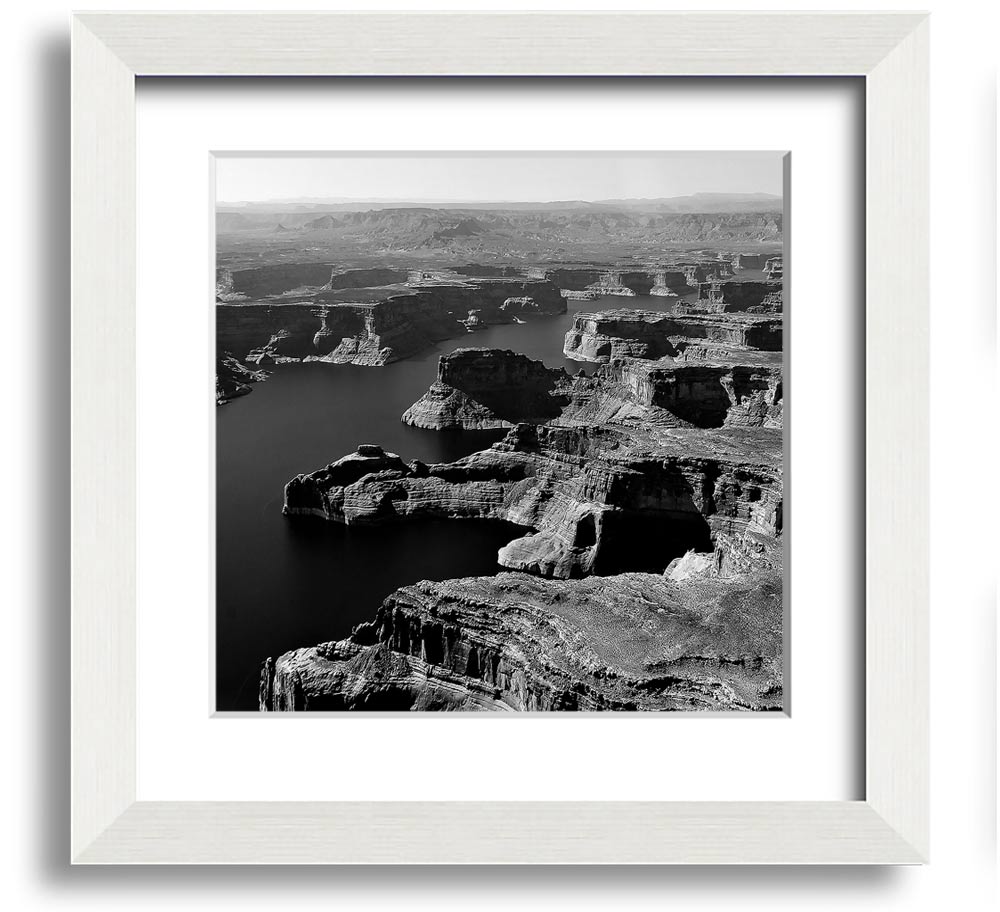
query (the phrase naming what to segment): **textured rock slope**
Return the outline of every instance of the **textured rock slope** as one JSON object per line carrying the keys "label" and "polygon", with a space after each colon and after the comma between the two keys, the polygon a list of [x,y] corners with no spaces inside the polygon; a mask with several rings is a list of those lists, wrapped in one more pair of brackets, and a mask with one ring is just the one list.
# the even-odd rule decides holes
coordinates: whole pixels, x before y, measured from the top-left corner
{"label": "textured rock slope", "polygon": [[[706,543],[713,528],[732,533],[750,530],[776,535],[781,469],[764,461],[774,455],[749,453],[744,432],[720,430],[711,439],[687,440],[685,435],[664,438],[652,449],[648,439],[631,440],[628,434],[577,427],[539,427],[519,424],[501,443],[451,464],[408,463],[372,444],[318,471],[292,479],[285,488],[285,515],[306,515],[347,524],[369,524],[429,518],[502,519],[534,530],[500,549],[500,565],[560,578],[587,573],[598,567],[608,538],[628,539],[628,522],[638,519],[689,526],[686,532]],[[662,570],[671,558],[665,543],[659,566]],[[780,451],[780,435],[774,434],[769,443]]]}
{"label": "textured rock slope", "polygon": [[689,347],[700,343],[729,345],[734,349],[780,352],[782,348],[782,320],[777,316],[740,313],[708,315],[667,314],[649,311],[619,309],[592,313],[578,313],[565,339],[564,354],[569,358],[580,361],[603,362],[622,357],[652,358],[675,357]]}
{"label": "textured rock slope", "polygon": [[556,390],[568,378],[563,371],[549,368],[516,352],[484,349],[459,349],[440,358],[437,380],[423,397],[404,413],[402,421],[413,426],[436,430],[508,428],[519,422],[545,423],[558,415],[567,399]]}
{"label": "textured rock slope", "polygon": [[781,579],[774,573],[748,583],[707,578],[683,586],[659,575],[632,573],[567,583],[502,572],[499,576],[409,585],[387,599],[372,622],[357,626],[348,639],[290,652],[264,663],[259,700],[262,710],[771,710],[781,708]]}

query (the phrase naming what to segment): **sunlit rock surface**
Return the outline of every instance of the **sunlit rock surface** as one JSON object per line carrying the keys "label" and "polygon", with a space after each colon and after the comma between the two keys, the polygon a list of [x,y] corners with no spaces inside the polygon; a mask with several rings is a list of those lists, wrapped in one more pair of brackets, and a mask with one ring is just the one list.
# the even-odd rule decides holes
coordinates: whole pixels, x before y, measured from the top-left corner
{"label": "sunlit rock surface", "polygon": [[216,367],[216,405],[224,404],[234,398],[248,394],[251,390],[251,384],[265,380],[268,375],[266,371],[252,369],[238,360],[232,355],[227,353],[218,360]]}
{"label": "sunlit rock surface", "polygon": [[615,710],[776,710],[781,708],[782,589],[780,575],[766,572],[747,580],[696,579],[679,583],[657,574],[629,573],[566,582],[503,572],[497,576],[408,585],[388,598],[370,623],[358,625],[347,639],[289,652],[262,664],[259,707],[264,711],[381,710],[602,711]]}
{"label": "sunlit rock surface", "polygon": [[636,310],[619,309],[590,313],[578,313],[565,337],[564,354],[575,361],[606,362],[614,358],[633,357],[652,359],[678,355],[687,345],[701,343],[720,343],[746,350],[780,352],[782,348],[782,321],[780,316],[744,313],[708,314],[675,314]]}
{"label": "sunlit rock surface", "polygon": [[567,399],[557,389],[569,379],[563,371],[550,368],[521,354],[509,350],[459,349],[440,358],[437,379],[425,395],[404,413],[402,422],[417,427],[438,430],[505,428],[520,422],[543,423],[557,416]]}

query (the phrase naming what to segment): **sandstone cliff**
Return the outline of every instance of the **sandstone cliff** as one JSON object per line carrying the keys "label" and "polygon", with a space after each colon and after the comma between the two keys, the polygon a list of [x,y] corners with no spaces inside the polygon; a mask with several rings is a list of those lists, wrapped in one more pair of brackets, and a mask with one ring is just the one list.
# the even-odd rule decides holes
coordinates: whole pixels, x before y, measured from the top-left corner
{"label": "sandstone cliff", "polygon": [[699,283],[698,299],[682,304],[681,311],[695,313],[747,313],[778,314],[783,311],[781,282],[744,282],[730,281],[720,282]]}
{"label": "sandstone cliff", "polygon": [[654,360],[627,358],[616,359],[598,369],[592,377],[577,376],[569,389],[569,401],[558,419],[559,424],[594,425],[618,424],[630,421],[675,427],[715,428],[719,427],[778,428],[782,427],[782,369],[780,360],[748,357],[749,353],[732,352],[737,363],[721,363],[704,359],[690,362],[669,358]]}
{"label": "sandstone cliff", "polygon": [[[670,549],[696,546],[703,551],[716,530],[740,535],[745,530],[776,536],[781,499],[780,432],[736,428],[686,433],[663,423],[638,422],[609,427],[517,425],[501,443],[450,464],[408,463],[372,444],[311,474],[293,477],[285,487],[284,511],[287,516],[313,516],[347,524],[372,524],[425,518],[502,519],[524,527],[528,533],[499,550],[500,565],[561,579],[592,572],[618,572],[640,559],[662,572],[674,555]],[[656,536],[662,536],[663,552],[649,553]]]}
{"label": "sandstone cliff", "polygon": [[374,287],[405,281],[407,273],[403,270],[388,267],[340,269],[329,263],[308,263],[284,263],[240,269],[221,267],[217,270],[216,285],[218,295],[224,299],[249,301],[311,290],[327,290]]}
{"label": "sandstone cliff", "polygon": [[556,286],[545,280],[479,278],[445,282],[423,280],[411,286],[367,290],[372,300],[340,302],[329,297],[340,293],[318,292],[305,301],[218,304],[216,309],[217,351],[228,351],[256,362],[309,359],[375,366],[409,356],[437,341],[466,332],[463,322],[474,309],[477,323],[507,323],[524,310],[539,313],[564,313],[566,305]]}
{"label": "sandstone cliff", "polygon": [[566,400],[556,389],[570,380],[563,371],[549,368],[518,353],[485,349],[459,349],[440,358],[437,379],[425,395],[403,414],[403,422],[413,426],[437,430],[504,428],[520,422],[545,423],[559,414]]}
{"label": "sandstone cliff", "polygon": [[263,663],[259,707],[266,711],[319,710],[775,710],[781,708],[781,580],[778,574],[762,574],[750,581],[698,579],[681,584],[657,575],[632,573],[565,582],[504,573],[497,576],[406,586],[387,599],[372,622],[357,626],[348,639],[293,651]]}
{"label": "sandstone cliff", "polygon": [[564,354],[569,358],[582,361],[603,362],[625,357],[651,358],[676,357],[691,343],[719,343],[745,350],[780,352],[782,347],[782,320],[776,316],[739,313],[725,314],[666,314],[649,311],[619,309],[592,313],[578,313],[565,339]]}

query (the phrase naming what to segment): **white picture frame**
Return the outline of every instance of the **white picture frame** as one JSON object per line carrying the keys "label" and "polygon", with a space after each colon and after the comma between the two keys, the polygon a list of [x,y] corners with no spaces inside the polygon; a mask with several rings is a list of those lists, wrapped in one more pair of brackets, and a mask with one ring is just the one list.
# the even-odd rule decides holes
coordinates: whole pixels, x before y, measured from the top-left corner
{"label": "white picture frame", "polygon": [[[71,858],[74,863],[922,863],[928,855],[928,56],[928,19],[923,14],[676,13],[484,14],[84,14],[72,17],[72,759]],[[135,79],[144,76],[241,76],[258,76],[859,76],[866,84],[866,779],[864,800],[835,802],[145,802],[136,800],[136,683]]]}

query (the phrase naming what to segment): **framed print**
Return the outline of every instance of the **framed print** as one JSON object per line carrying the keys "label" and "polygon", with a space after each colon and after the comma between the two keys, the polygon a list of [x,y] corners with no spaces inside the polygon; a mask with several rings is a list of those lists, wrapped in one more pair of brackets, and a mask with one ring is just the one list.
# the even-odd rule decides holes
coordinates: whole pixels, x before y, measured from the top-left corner
{"label": "framed print", "polygon": [[[73,857],[75,862],[578,862],[918,862],[926,858],[926,326],[926,19],[908,15],[226,15],[225,48],[217,42],[219,15],[84,15],[74,18],[74,294]],[[553,115],[626,120],[668,86],[675,120],[722,122],[725,92],[741,91],[731,122],[744,144],[620,146],[561,141]],[[749,84],[754,77],[850,77],[864,87],[864,110],[816,94],[795,135],[767,126],[782,81]],[[196,97],[137,94],[137,76],[300,76],[244,110],[239,94],[215,109],[210,79]],[[864,784],[848,790],[818,781],[864,699]],[[510,783],[455,769],[444,781],[443,744],[504,764]],[[741,744],[742,772],[720,785],[712,738]],[[737,76],[690,100],[667,76]],[[705,783],[669,792],[656,779],[700,766]],[[818,777],[781,791],[769,783],[791,762]],[[519,123],[534,142],[516,146],[484,122]],[[862,610],[866,672],[855,688],[844,656],[859,658]],[[354,136],[335,139],[308,123],[353,123]],[[237,125],[243,119],[284,137],[280,149]],[[535,101],[520,93],[508,77],[538,77]],[[271,788],[240,759],[250,755],[283,787]],[[637,77],[608,88],[587,78],[599,74]],[[355,76],[452,77],[366,83]],[[396,773],[398,744],[409,743],[402,780]],[[164,334],[183,350],[165,360]],[[840,548],[825,552],[824,521]]]}

